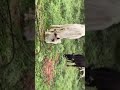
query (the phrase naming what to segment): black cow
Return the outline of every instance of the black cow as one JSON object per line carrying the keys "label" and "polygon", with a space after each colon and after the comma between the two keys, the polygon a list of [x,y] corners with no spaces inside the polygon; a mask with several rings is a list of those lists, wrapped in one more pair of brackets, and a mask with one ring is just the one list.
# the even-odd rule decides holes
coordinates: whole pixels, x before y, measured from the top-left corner
{"label": "black cow", "polygon": [[77,54],[76,55],[72,54],[65,54],[64,56],[68,59],[68,63],[69,62],[75,63],[75,65],[66,65],[68,66],[81,67],[85,67],[85,57],[83,55]]}
{"label": "black cow", "polygon": [[85,83],[86,81],[85,85],[87,86],[94,87],[94,86],[99,90],[120,90],[120,72],[119,72],[116,70],[114,70],[110,68],[104,68],[106,67],[100,68],[92,68],[91,66],[86,68],[85,69]]}

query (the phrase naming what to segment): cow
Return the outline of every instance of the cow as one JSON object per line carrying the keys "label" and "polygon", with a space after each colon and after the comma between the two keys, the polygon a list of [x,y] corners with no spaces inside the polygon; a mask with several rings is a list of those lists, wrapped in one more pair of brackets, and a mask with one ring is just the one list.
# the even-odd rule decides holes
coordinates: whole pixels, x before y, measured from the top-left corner
{"label": "cow", "polygon": [[111,68],[104,67],[98,68],[93,68],[92,65],[86,68],[85,69],[85,85],[91,87],[96,87],[97,89],[98,90],[120,90],[120,72]]}
{"label": "cow", "polygon": [[[76,64],[74,65],[71,66],[80,67],[85,67],[85,57],[83,55],[77,54],[76,55],[72,54],[66,54],[64,55],[67,59],[67,62],[71,62]],[[68,64],[67,66],[69,66]]]}
{"label": "cow", "polygon": [[68,63],[69,62],[74,63],[74,65],[66,65],[69,66],[76,67],[81,71],[79,72],[83,74],[79,77],[81,78],[85,77],[85,57],[83,55],[77,54],[76,55],[72,54],[65,54],[64,57],[66,57]]}
{"label": "cow", "polygon": [[48,43],[57,44],[61,43],[61,40],[64,39],[78,39],[84,36],[85,36],[85,25],[83,24],[66,24],[64,25],[51,25],[50,29],[45,32],[45,42]]}

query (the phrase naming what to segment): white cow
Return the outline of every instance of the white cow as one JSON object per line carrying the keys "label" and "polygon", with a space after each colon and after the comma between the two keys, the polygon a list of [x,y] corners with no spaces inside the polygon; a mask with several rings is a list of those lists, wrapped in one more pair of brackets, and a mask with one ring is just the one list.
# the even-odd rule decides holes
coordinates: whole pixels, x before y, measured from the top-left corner
{"label": "white cow", "polygon": [[49,31],[45,32],[45,39],[46,43],[51,43],[56,44],[61,43],[61,40],[64,39],[78,39],[82,37],[83,36],[85,36],[85,25],[81,24],[66,24],[64,25],[52,25]]}

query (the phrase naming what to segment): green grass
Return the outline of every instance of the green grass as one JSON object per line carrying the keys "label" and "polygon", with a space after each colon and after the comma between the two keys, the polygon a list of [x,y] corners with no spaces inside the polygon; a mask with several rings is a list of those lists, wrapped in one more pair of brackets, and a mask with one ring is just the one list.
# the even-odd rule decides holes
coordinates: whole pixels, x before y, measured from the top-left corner
{"label": "green grass", "polygon": [[[61,24],[80,23],[84,23],[84,15],[83,10],[84,12],[83,0],[36,0],[36,8],[37,14],[36,12],[37,17],[36,24],[36,32],[37,32],[35,45],[36,49],[36,52],[40,52],[38,53],[40,54],[36,55],[35,75],[36,90],[82,90],[85,88],[84,85],[84,79],[80,80],[78,74],[79,73],[78,69],[71,67],[66,67],[66,61],[63,55],[69,53],[83,54],[84,56],[84,38],[82,38],[78,40],[63,40],[61,44],[56,45],[50,44],[46,44],[44,41],[44,32],[51,26],[49,25],[57,24]],[[42,73],[43,61],[44,57],[46,56],[51,59],[55,61],[55,57],[59,54],[60,54],[59,62],[56,66],[55,64],[55,72],[54,83],[52,83],[50,87],[45,84],[47,83],[44,83],[44,78]],[[47,49],[51,46],[51,50]]]}

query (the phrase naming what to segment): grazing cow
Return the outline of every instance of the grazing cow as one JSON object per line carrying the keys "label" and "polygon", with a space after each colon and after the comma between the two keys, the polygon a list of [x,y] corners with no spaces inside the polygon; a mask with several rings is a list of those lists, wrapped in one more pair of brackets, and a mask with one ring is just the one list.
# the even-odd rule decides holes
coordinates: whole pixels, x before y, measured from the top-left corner
{"label": "grazing cow", "polygon": [[67,62],[70,62],[75,64],[73,65],[66,65],[69,66],[78,67],[80,71],[82,74],[80,77],[81,78],[85,77],[85,57],[83,55],[77,54],[76,55],[70,54],[65,54],[64,56],[68,59]]}
{"label": "grazing cow", "polygon": [[45,32],[45,39],[46,43],[51,43],[56,44],[61,43],[61,40],[64,39],[78,39],[84,36],[85,36],[85,25],[79,24],[67,24],[63,25],[52,25],[49,31]]}
{"label": "grazing cow", "polygon": [[110,68],[104,68],[106,67],[101,68],[97,68],[93,69],[90,65],[90,67],[87,67],[85,71],[86,75],[85,76],[85,80],[86,84],[84,85],[88,86],[93,87],[95,86],[97,89],[98,90],[120,90],[120,72],[117,71]]}
{"label": "grazing cow", "polygon": [[[68,63],[69,62],[75,63],[76,64],[71,66],[80,67],[85,67],[85,57],[84,56],[79,54],[75,55],[71,54],[65,54],[64,56],[68,59]],[[67,66],[69,66],[68,64]]]}

